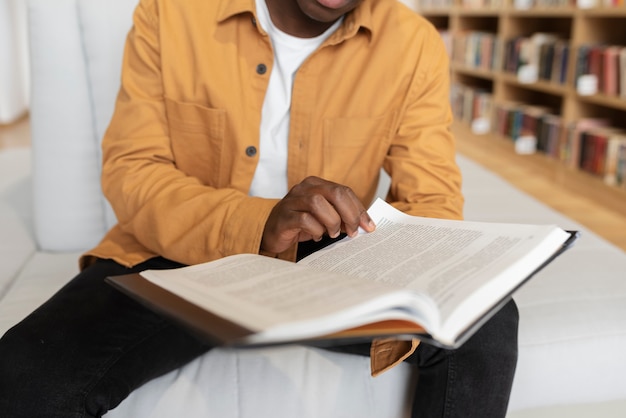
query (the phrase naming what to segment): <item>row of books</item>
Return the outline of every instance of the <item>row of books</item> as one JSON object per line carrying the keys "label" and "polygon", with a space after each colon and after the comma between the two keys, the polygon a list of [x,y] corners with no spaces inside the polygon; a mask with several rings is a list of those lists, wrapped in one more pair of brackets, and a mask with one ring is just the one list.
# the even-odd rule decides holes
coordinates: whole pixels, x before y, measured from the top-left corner
{"label": "row of books", "polygon": [[502,43],[499,37],[493,33],[478,31],[471,31],[453,35],[446,31],[444,39],[451,53],[451,62],[480,70],[502,70],[516,74],[521,83],[533,83],[539,81],[545,81],[563,85],[567,80],[568,61],[570,54],[570,48],[569,41],[560,38],[555,34],[538,32],[529,36],[521,36],[512,38]]}
{"label": "row of books", "polygon": [[[538,32],[528,36],[514,37],[504,42],[502,53],[499,38],[493,33],[477,31],[471,31],[453,35],[447,31],[442,33],[453,63],[481,70],[495,70],[500,69],[517,75],[519,81],[523,83],[533,83],[539,81],[545,81],[557,84],[565,84],[568,79],[568,64],[570,53],[569,41],[561,38],[556,34]],[[575,76],[576,88],[580,94],[588,95],[598,93],[626,98],[626,46],[605,44],[581,45],[576,51]]]}
{"label": "row of books", "polygon": [[478,134],[484,134],[491,131],[491,122],[493,118],[493,105],[494,101],[491,92],[485,90],[467,86],[457,83],[451,84],[450,95],[450,100],[453,114],[456,120],[461,121],[470,126],[473,133]]}
{"label": "row of books", "polygon": [[524,10],[534,8],[550,8],[567,7],[574,6],[577,2],[574,0],[513,0],[513,7],[516,9],[522,9]]}
{"label": "row of books", "polygon": [[483,89],[453,83],[451,87],[451,105],[455,118],[470,126],[473,133],[477,134],[492,133],[509,138],[516,142],[516,148],[528,152],[531,143],[531,152],[541,152],[559,161],[569,167],[578,169],[603,178],[607,184],[626,188],[626,130],[610,126],[610,121],[602,118],[585,118],[574,121],[565,121],[551,108],[544,106],[511,101],[495,102],[490,92]]}
{"label": "row of books", "polygon": [[473,9],[489,8],[490,9],[502,8],[506,4],[504,0],[461,0],[461,4],[464,8]]}
{"label": "row of books", "polygon": [[614,7],[623,7],[625,3],[624,0],[577,0],[576,4],[579,8],[583,9],[587,9],[601,7],[605,7],[609,8]]}
{"label": "row of books", "polygon": [[626,98],[626,46],[601,44],[595,44],[593,45],[583,45],[579,47],[577,51],[575,80],[577,80],[577,88],[580,94],[591,94],[600,93],[611,96],[618,96]]}
{"label": "row of books", "polygon": [[502,70],[517,74],[518,78],[521,82],[531,83],[541,80],[561,84],[565,83],[567,79],[567,72],[570,50],[569,41],[561,38],[557,34],[538,32],[528,36],[522,36],[511,38],[504,43],[503,61]]}
{"label": "row of books", "polygon": [[498,37],[492,33],[476,31],[470,31],[454,35],[452,39],[452,51],[451,62],[474,68],[485,70],[492,70],[500,68],[500,60],[499,53],[500,49]]}
{"label": "row of books", "polygon": [[[423,9],[427,10],[432,9],[451,8],[455,4],[453,0],[415,0],[419,9]],[[406,3],[405,0],[402,1]]]}
{"label": "row of books", "polygon": [[499,9],[509,4],[514,8],[523,10],[535,8],[567,8],[575,6],[582,9],[586,9],[598,7],[623,7],[626,0],[461,0],[457,1],[449,0],[416,0],[416,3],[419,8],[427,10],[441,8],[449,8],[457,4],[469,9]]}
{"label": "row of books", "polygon": [[602,118],[585,118],[573,121],[565,121],[551,109],[541,106],[511,102],[494,104],[494,132],[509,137],[515,141],[524,140],[533,141],[537,150],[559,161],[569,167],[578,169],[603,178],[605,183],[626,188],[626,130],[610,126],[610,121]]}

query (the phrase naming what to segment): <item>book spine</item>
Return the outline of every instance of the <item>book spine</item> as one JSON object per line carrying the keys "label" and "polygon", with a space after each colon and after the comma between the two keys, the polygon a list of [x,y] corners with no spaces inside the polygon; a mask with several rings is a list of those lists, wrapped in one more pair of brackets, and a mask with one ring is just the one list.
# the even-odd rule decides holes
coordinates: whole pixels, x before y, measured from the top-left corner
{"label": "book spine", "polygon": [[615,96],[618,92],[618,52],[617,47],[609,47],[604,50],[603,61],[603,77],[602,90],[605,95]]}
{"label": "book spine", "polygon": [[611,137],[608,141],[606,154],[605,159],[604,182],[609,185],[614,186],[618,184],[618,176],[617,174],[619,162],[619,148],[622,143],[626,144],[626,137]]}
{"label": "book spine", "polygon": [[621,98],[626,98],[626,47],[622,47],[619,52],[619,71],[620,89],[619,93]]}

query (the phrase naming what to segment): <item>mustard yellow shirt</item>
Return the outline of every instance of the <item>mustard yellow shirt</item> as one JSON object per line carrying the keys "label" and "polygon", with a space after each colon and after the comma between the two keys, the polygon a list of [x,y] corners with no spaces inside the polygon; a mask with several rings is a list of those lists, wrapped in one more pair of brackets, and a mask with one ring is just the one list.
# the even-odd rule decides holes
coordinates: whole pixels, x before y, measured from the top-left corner
{"label": "mustard yellow shirt", "polygon": [[[186,264],[195,264],[238,253],[258,253],[265,223],[276,200],[247,196],[258,159],[261,110],[273,63],[272,47],[268,36],[257,23],[254,0],[141,0],[134,13],[134,24],[128,36],[123,61],[121,86],[111,122],[103,140],[102,188],[117,216],[118,224],[110,230],[100,243],[80,260],[83,267],[94,257],[108,258],[130,267],[157,255]],[[373,200],[381,166],[392,176],[387,201],[404,212],[427,217],[462,218],[461,176],[455,162],[454,142],[450,130],[448,60],[441,38],[431,24],[395,0],[365,0],[347,16],[339,29],[303,63],[294,80],[288,151],[288,184],[290,188],[310,174],[350,186],[366,207]],[[407,353],[403,352],[383,361],[382,369]],[[293,260],[296,251],[294,247],[279,257]]]}

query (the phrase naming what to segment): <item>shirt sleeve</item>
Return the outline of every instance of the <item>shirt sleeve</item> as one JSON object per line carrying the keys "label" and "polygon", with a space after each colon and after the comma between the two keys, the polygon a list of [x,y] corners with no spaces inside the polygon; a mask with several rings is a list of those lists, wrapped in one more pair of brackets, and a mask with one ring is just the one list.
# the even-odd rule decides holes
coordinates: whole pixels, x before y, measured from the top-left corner
{"label": "shirt sleeve", "polygon": [[157,5],[154,0],[142,0],[135,11],[133,25],[127,39],[124,53],[121,85],[112,119],[103,140],[103,160],[102,187],[116,214],[120,228],[153,253],[186,264],[194,264],[237,253],[258,253],[265,222],[276,201],[250,197],[245,193],[232,189],[216,189],[201,183],[199,179],[185,174],[177,168],[170,141],[160,62],[159,25]]}
{"label": "shirt sleeve", "polygon": [[384,166],[385,170],[391,175],[391,183],[387,200],[399,210],[417,216],[456,219],[462,218],[463,205],[464,201],[461,190],[461,174],[456,163],[454,139],[450,131],[452,116],[449,99],[449,61],[443,41],[434,28],[427,25],[417,60],[417,67],[411,83],[411,88],[398,130],[391,144]]}

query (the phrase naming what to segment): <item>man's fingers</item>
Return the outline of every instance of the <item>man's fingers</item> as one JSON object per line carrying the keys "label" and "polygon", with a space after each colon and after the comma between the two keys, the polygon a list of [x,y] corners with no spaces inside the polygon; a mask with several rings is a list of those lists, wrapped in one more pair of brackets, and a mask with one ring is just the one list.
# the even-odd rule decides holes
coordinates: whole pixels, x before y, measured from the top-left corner
{"label": "man's fingers", "polygon": [[365,208],[355,194],[349,187],[332,183],[325,190],[326,192],[325,197],[339,215],[341,219],[341,229],[349,236],[354,237],[358,232],[359,226],[368,232],[373,231],[375,227]]}
{"label": "man's fingers", "polygon": [[292,188],[289,192],[276,206],[272,211],[265,227],[262,243],[262,248],[271,252],[280,252],[296,242],[312,239],[318,241],[326,234],[332,238],[339,236],[342,231],[352,237],[356,235],[360,227],[369,232],[373,231],[375,226],[361,203],[352,190],[348,187],[316,177],[308,177]]}
{"label": "man's fingers", "polygon": [[341,233],[342,217],[331,202],[322,194],[309,194],[304,200],[306,204],[302,211],[311,216],[323,227],[325,231],[330,237],[335,238]]}
{"label": "man's fingers", "polygon": [[[302,188],[302,192],[313,197],[312,204],[309,208],[311,212],[326,229],[329,236],[335,238],[342,231],[353,238],[358,232],[359,227],[363,228],[366,232],[371,232],[375,229],[375,225],[362,204],[351,188],[340,184],[327,181],[317,177],[308,177],[298,186]],[[339,219],[335,218],[335,213],[338,215]]]}

